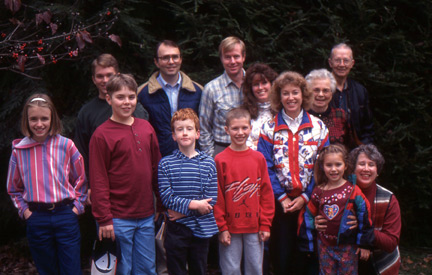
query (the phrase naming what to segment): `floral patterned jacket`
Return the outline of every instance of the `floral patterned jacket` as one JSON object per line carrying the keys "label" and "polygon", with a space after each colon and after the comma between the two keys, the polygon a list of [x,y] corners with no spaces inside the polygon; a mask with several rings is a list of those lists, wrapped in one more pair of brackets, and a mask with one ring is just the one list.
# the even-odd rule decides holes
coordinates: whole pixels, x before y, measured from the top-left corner
{"label": "floral patterned jacket", "polygon": [[286,197],[294,198],[300,196],[308,203],[314,185],[313,168],[320,149],[329,145],[329,140],[328,129],[322,121],[303,110],[303,118],[297,132],[293,133],[283,119],[281,110],[274,118],[263,124],[258,145],[258,150],[263,154],[266,159],[270,178],[275,196],[276,200],[283,201]]}

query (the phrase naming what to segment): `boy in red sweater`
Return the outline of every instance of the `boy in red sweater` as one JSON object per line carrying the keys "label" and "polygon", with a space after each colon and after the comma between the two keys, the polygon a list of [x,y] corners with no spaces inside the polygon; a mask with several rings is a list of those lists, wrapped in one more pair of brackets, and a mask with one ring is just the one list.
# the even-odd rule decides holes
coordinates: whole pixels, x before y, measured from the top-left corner
{"label": "boy in red sweater", "polygon": [[270,228],[274,214],[274,197],[267,169],[266,161],[262,154],[249,148],[246,143],[251,130],[251,118],[249,112],[242,108],[234,108],[227,113],[225,130],[230,136],[232,144],[215,157],[218,179],[218,198],[214,210],[215,219],[219,229],[219,248],[220,266],[223,274],[241,274],[240,268],[241,258],[244,253],[244,274],[262,274],[263,252],[263,244],[270,236]]}
{"label": "boy in red sweater", "polygon": [[98,239],[109,238],[116,241],[121,254],[120,260],[117,267],[117,274],[155,274],[155,260],[154,211],[153,193],[155,193],[158,203],[158,213],[162,208],[159,197],[157,174],[158,163],[161,157],[155,131],[147,121],[132,116],[137,103],[137,84],[131,75],[118,74],[111,77],[106,86],[107,92],[106,99],[112,108],[112,116],[97,128],[90,141],[90,168],[92,212],[99,226]]}

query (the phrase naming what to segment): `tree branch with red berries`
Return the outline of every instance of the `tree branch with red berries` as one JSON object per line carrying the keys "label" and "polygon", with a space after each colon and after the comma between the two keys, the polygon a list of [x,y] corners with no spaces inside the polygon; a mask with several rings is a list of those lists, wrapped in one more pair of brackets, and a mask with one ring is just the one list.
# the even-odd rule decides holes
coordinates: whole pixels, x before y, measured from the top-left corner
{"label": "tree branch with red berries", "polygon": [[0,24],[0,70],[7,70],[33,78],[38,78],[29,73],[49,64],[55,64],[59,61],[77,59],[96,39],[108,39],[117,44],[121,47],[122,43],[119,36],[109,32],[112,27],[118,19],[119,10],[115,8],[109,8],[92,15],[81,16],[79,10],[79,1],[69,6],[51,3],[46,3],[46,6],[33,6],[31,0],[27,5],[20,0],[4,0],[4,7],[0,7],[0,13],[1,17]]}

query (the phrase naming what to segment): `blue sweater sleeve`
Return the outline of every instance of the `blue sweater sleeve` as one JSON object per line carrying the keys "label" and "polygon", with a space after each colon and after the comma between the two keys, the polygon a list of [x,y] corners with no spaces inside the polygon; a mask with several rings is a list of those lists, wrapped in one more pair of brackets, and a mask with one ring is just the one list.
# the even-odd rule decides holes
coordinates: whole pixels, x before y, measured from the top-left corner
{"label": "blue sweater sleeve", "polygon": [[314,238],[316,237],[315,230],[314,217],[318,214],[318,210],[317,206],[313,200],[310,200],[306,206],[306,207],[302,209],[299,215],[298,224],[298,237],[299,247],[300,251],[310,252],[314,252]]}
{"label": "blue sweater sleeve", "polygon": [[370,213],[370,206],[366,198],[359,188],[355,185],[355,193],[354,206],[355,212],[357,216],[358,222],[358,232],[356,242],[359,245],[371,245],[374,239],[374,228],[372,227],[372,223]]}
{"label": "blue sweater sleeve", "polygon": [[311,180],[306,189],[304,193],[302,193],[303,198],[307,200],[305,201],[309,201],[311,197],[312,192],[315,186],[315,180],[313,172],[312,175]]}
{"label": "blue sweater sleeve", "polygon": [[167,209],[170,209],[188,216],[192,215],[192,211],[188,208],[191,201],[190,199],[183,198],[175,195],[172,188],[172,184],[174,179],[170,177],[168,172],[169,170],[169,162],[163,159],[162,159],[158,167],[158,176],[159,190],[163,206],[164,205]]}

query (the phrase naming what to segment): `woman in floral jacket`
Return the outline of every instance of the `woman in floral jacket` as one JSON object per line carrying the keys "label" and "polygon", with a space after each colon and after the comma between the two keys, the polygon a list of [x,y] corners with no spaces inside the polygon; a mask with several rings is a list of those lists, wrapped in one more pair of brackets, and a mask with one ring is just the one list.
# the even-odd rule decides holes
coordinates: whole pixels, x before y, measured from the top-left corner
{"label": "woman in floral jacket", "polygon": [[263,125],[258,144],[258,151],[262,152],[266,159],[270,178],[275,196],[276,210],[271,233],[271,257],[275,274],[288,274],[297,271],[301,272],[308,267],[318,268],[316,257],[312,262],[308,262],[308,255],[299,251],[297,245],[297,220],[300,209],[307,203],[314,186],[313,168],[319,149],[329,145],[328,134],[328,129],[322,121],[306,112],[312,99],[312,93],[308,89],[305,79],[299,74],[295,72],[284,72],[274,81],[270,95],[272,108],[277,114],[274,118]]}

